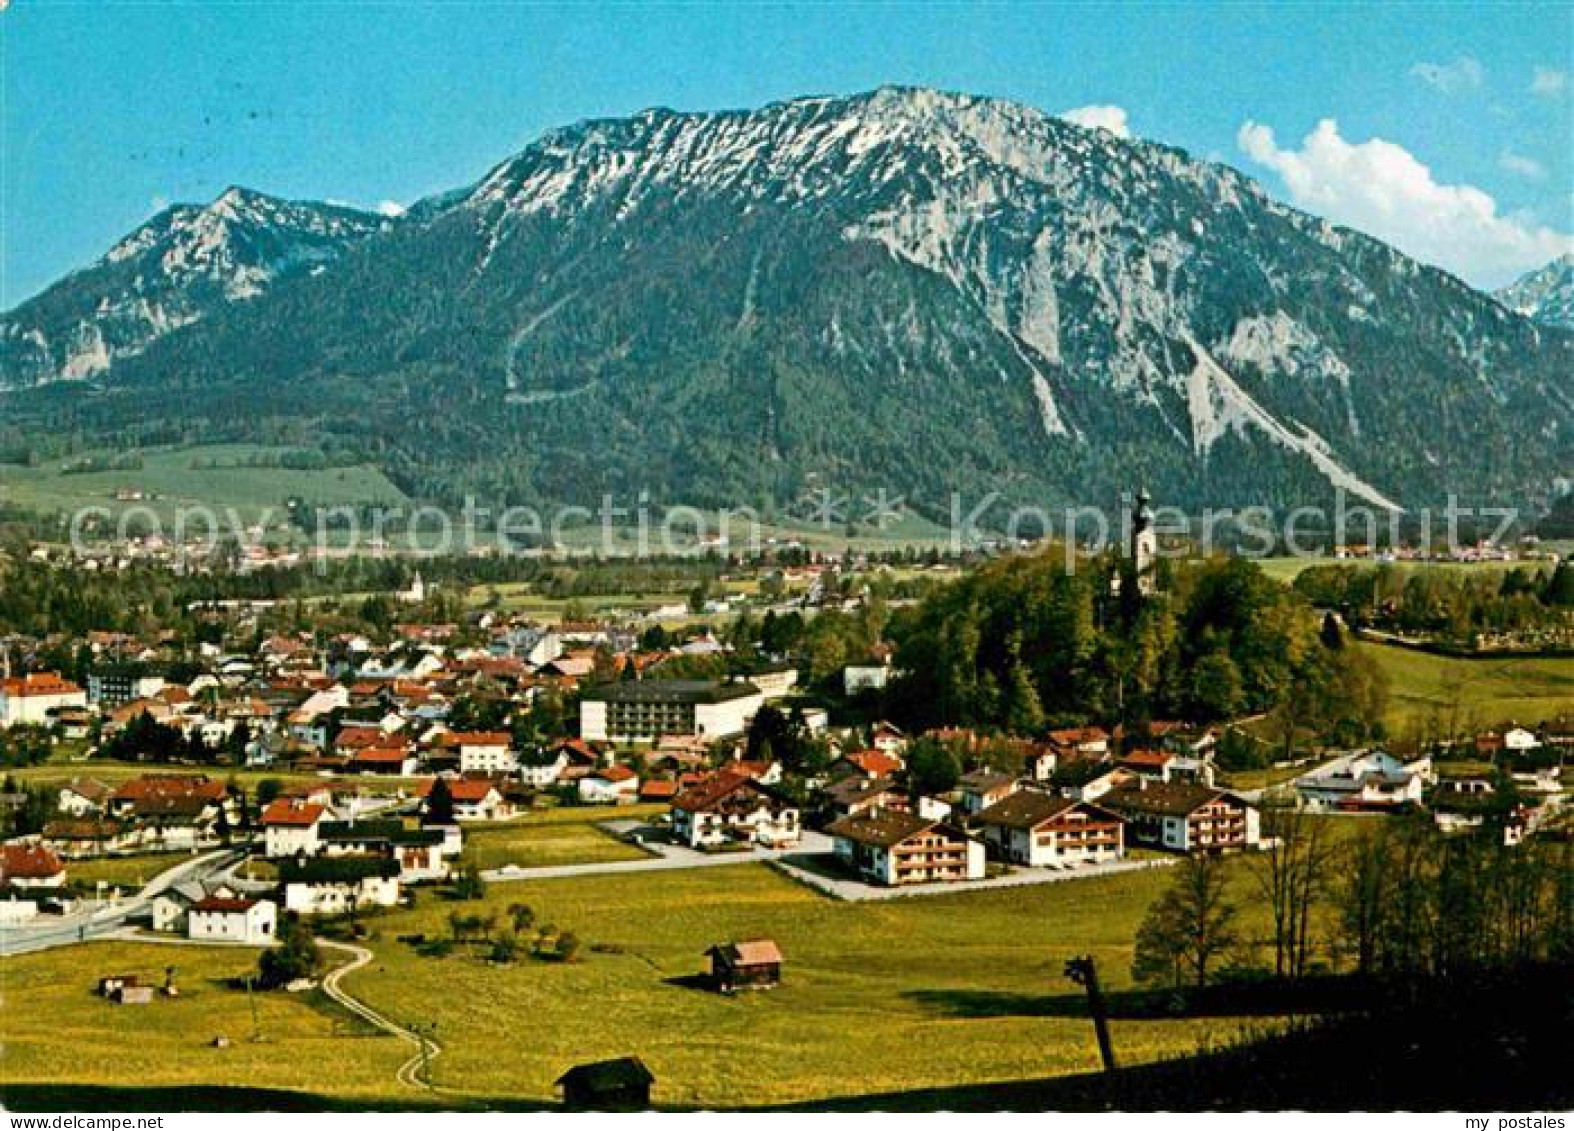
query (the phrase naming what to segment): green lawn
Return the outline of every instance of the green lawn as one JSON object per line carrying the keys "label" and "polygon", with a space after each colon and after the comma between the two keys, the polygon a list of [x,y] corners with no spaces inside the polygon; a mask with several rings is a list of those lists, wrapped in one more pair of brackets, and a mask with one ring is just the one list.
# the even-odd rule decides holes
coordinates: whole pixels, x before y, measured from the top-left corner
{"label": "green lawn", "polygon": [[[285,500],[295,496],[320,505],[361,502],[400,505],[408,500],[376,467],[363,466],[309,471],[235,466],[260,454],[283,451],[255,445],[232,444],[146,450],[142,455],[142,468],[65,474],[62,467],[83,457],[53,461],[33,467],[0,464],[0,499],[45,513],[76,510],[90,505],[104,507],[117,515],[134,506],[149,507],[167,522],[177,507],[203,505],[214,508],[233,507],[245,522],[254,522],[269,508],[274,508],[273,522],[283,521]],[[117,502],[113,496],[122,488],[137,489],[157,497],[142,502]],[[192,466],[210,461],[221,466],[213,468]]]}
{"label": "green lawn", "polygon": [[[760,864],[733,867],[491,885],[483,902],[456,903],[424,890],[415,908],[367,918],[375,962],[346,979],[347,989],[406,1025],[435,1023],[444,1051],[433,1069],[445,1102],[550,1100],[554,1078],[576,1062],[635,1053],[653,1068],[657,1103],[679,1105],[765,1104],[1086,1072],[1097,1068],[1097,1054],[1078,991],[1061,974],[1067,957],[1092,953],[1113,992],[1130,986],[1131,942],[1144,910],[1169,880],[1168,870],[951,896],[858,904],[830,901]],[[392,1080],[404,1048],[284,994],[259,995],[266,1044],[253,1046],[245,996],[220,982],[251,967],[251,952],[125,944],[95,945],[0,961],[7,1002],[0,1029],[6,1050],[0,1079],[16,1082],[277,1087],[349,1099],[411,1100]],[[452,911],[500,916],[520,901],[584,942],[578,961],[566,965],[527,958],[503,967],[466,953],[424,958],[401,935],[445,936]],[[705,968],[704,950],[715,942],[753,936],[777,939],[786,957],[784,984],[774,991],[728,999],[683,983]],[[1248,1028],[1261,1033],[1264,1019],[1137,1018],[1117,1015],[1112,1027],[1118,1055],[1126,1065],[1184,1054]],[[142,1010],[116,1009],[90,996],[97,974],[125,970],[156,976],[167,961],[177,963],[185,996]],[[543,814],[536,832],[589,831],[580,810]],[[1233,896],[1245,906],[1256,901],[1242,863],[1231,863]],[[1243,931],[1260,937],[1264,913],[1249,906],[1240,915]],[[228,1051],[206,1047],[219,1032],[237,1041]]]}
{"label": "green lawn", "polygon": [[306,784],[330,784],[336,780],[357,783],[369,794],[393,794],[401,788],[412,789],[413,780],[376,777],[354,777],[338,778],[294,772],[284,769],[240,769],[228,766],[201,766],[162,764],[138,764],[90,759],[83,761],[50,761],[39,765],[5,770],[0,777],[13,777],[21,784],[44,785],[58,788],[76,778],[96,779],[110,785],[148,774],[202,774],[212,779],[227,782],[231,781],[252,792],[262,780],[270,780],[287,785]]}
{"label": "green lawn", "polygon": [[1510,722],[1532,724],[1574,711],[1574,657],[1545,658],[1509,657],[1482,659],[1458,659],[1387,645],[1365,643],[1357,644],[1390,676],[1388,723],[1391,734],[1402,735],[1437,718],[1447,730],[1452,719],[1459,730],[1471,730]]}
{"label": "green lawn", "polygon": [[610,808],[568,808],[534,812],[521,819],[498,825],[472,825],[465,830],[466,851],[484,871],[510,864],[528,867],[627,860],[645,858],[644,852],[597,827],[597,822],[614,818],[645,817],[664,810],[664,805]]}
{"label": "green lawn", "polygon": [[[1095,880],[884,903],[848,904],[826,900],[761,865],[491,886],[485,903],[460,905],[427,896],[417,909],[373,920],[377,964],[347,979],[353,992],[405,1022],[435,1023],[445,1051],[435,1070],[440,1086],[473,1094],[544,1098],[563,1068],[583,1060],[637,1053],[657,1074],[657,1102],[677,1104],[756,1104],[1087,1071],[1098,1066],[1091,1031],[1061,967],[1072,954],[1094,953],[1110,986],[1128,986],[1132,937],[1145,907],[1168,879],[1165,870]],[[516,901],[531,904],[539,919],[579,934],[587,948],[570,966],[527,959],[503,968],[466,956],[423,958],[396,936],[417,932],[440,937],[455,907],[502,915]],[[704,969],[703,951],[714,942],[758,935],[776,938],[786,956],[785,982],[775,991],[730,999],[674,982]],[[1235,1022],[1121,1019],[1113,1027],[1121,1061],[1132,1063],[1195,1051],[1203,1036],[1233,1033]]]}
{"label": "green lawn", "polygon": [[1374,569],[1385,564],[1402,576],[1421,570],[1440,570],[1455,573],[1477,572],[1502,573],[1523,566],[1533,571],[1553,569],[1553,562],[1530,560],[1472,562],[1408,562],[1380,563],[1365,559],[1339,559],[1328,556],[1307,556],[1303,557],[1275,557],[1255,559],[1267,576],[1288,584],[1307,569],[1322,566],[1343,566],[1359,569]]}
{"label": "green lawn", "polygon": [[172,853],[150,853],[67,861],[67,874],[69,882],[91,892],[100,880],[110,887],[119,887],[128,892],[139,889],[161,873],[191,859],[193,854],[176,852]]}
{"label": "green lawn", "polygon": [[[315,995],[255,994],[262,1041],[252,1041],[252,1019],[245,991],[229,988],[227,981],[255,969],[256,951],[117,942],[91,944],[0,960],[0,985],[6,1001],[0,1012],[0,1086],[9,1083],[85,1083],[145,1087],[199,1083],[306,1090],[366,1099],[395,1093],[394,1072],[408,1055],[408,1047],[390,1037],[368,1034],[364,1027],[336,1009],[314,1005]],[[179,998],[157,997],[149,1007],[120,1006],[103,1000],[93,992],[100,975],[132,973],[161,985],[166,965],[176,966]],[[221,1034],[232,1040],[229,1048],[213,1048],[210,1043]]]}

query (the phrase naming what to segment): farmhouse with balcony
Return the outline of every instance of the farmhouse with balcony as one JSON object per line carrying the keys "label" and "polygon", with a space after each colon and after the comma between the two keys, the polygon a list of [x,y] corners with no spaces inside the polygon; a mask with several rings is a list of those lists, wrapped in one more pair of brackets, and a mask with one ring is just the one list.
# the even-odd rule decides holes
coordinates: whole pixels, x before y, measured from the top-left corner
{"label": "farmhouse with balcony", "polygon": [[1125,836],[1128,842],[1185,853],[1215,853],[1255,847],[1260,840],[1259,810],[1234,794],[1194,783],[1147,784],[1139,783],[1105,793],[1098,805],[1126,820]]}
{"label": "farmhouse with balcony", "polygon": [[976,814],[974,823],[987,846],[1003,860],[1033,867],[1056,866],[1113,861],[1123,856],[1123,821],[1114,813],[1091,804],[1030,789],[1018,792]]}
{"label": "farmhouse with balcony", "polygon": [[825,830],[834,840],[834,853],[845,865],[870,882],[888,886],[976,879],[983,878],[986,868],[984,845],[953,825],[907,813],[877,810],[837,821]]}

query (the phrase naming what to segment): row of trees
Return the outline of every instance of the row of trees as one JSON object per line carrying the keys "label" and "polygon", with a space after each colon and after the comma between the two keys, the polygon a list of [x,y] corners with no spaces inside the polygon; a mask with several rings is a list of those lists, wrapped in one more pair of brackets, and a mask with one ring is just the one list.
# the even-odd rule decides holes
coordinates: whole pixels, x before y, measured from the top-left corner
{"label": "row of trees", "polygon": [[[1425,818],[1391,820],[1365,827],[1358,836],[1336,842],[1329,820],[1283,812],[1270,815],[1267,831],[1273,845],[1244,863],[1244,877],[1219,857],[1189,856],[1177,867],[1173,883],[1149,908],[1136,937],[1133,977],[1149,984],[1204,987],[1228,967],[1256,969],[1258,947],[1271,951],[1273,975],[1290,980],[1338,968],[1413,991],[1424,985],[1453,982],[1493,970],[1518,968],[1537,963],[1574,961],[1574,845],[1538,839],[1511,847],[1504,844],[1501,826],[1492,822],[1472,835],[1444,836]],[[1242,928],[1237,897],[1249,891],[1267,912],[1267,938],[1253,938]]]}
{"label": "row of trees", "polygon": [[1425,566],[1402,568],[1391,565],[1367,566],[1353,565],[1312,567],[1300,573],[1294,583],[1294,589],[1319,607],[1342,610],[1351,623],[1407,633],[1432,635],[1445,642],[1469,645],[1479,633],[1566,629],[1574,616],[1574,566],[1566,562],[1545,571],[1523,566],[1510,570],[1454,570]]}

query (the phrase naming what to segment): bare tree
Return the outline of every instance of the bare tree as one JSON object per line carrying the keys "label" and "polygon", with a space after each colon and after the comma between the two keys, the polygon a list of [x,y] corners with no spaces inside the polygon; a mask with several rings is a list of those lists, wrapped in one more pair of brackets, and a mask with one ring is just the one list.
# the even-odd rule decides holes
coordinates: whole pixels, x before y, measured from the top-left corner
{"label": "bare tree", "polygon": [[1209,973],[1217,960],[1232,949],[1239,939],[1233,926],[1237,908],[1225,898],[1225,873],[1217,857],[1198,854],[1190,856],[1178,867],[1171,887],[1150,907],[1137,936],[1132,976],[1145,981],[1167,979],[1178,985],[1184,974],[1189,974],[1199,989],[1207,984]]}
{"label": "bare tree", "polygon": [[1267,810],[1264,822],[1269,844],[1253,861],[1251,871],[1271,913],[1276,976],[1297,978],[1304,975],[1309,964],[1312,941],[1311,927],[1315,911],[1328,893],[1334,854],[1325,822],[1293,809]]}

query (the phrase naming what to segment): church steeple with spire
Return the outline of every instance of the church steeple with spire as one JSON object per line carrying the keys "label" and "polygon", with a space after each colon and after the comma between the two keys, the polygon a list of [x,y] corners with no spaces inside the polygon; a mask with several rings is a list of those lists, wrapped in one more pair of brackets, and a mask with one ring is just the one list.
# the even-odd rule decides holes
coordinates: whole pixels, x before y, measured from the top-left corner
{"label": "church steeple with spire", "polygon": [[1139,591],[1145,596],[1151,594],[1154,588],[1153,568],[1157,555],[1157,536],[1155,528],[1155,520],[1148,491],[1144,487],[1139,489],[1135,499],[1131,523],[1129,552],[1132,558]]}

